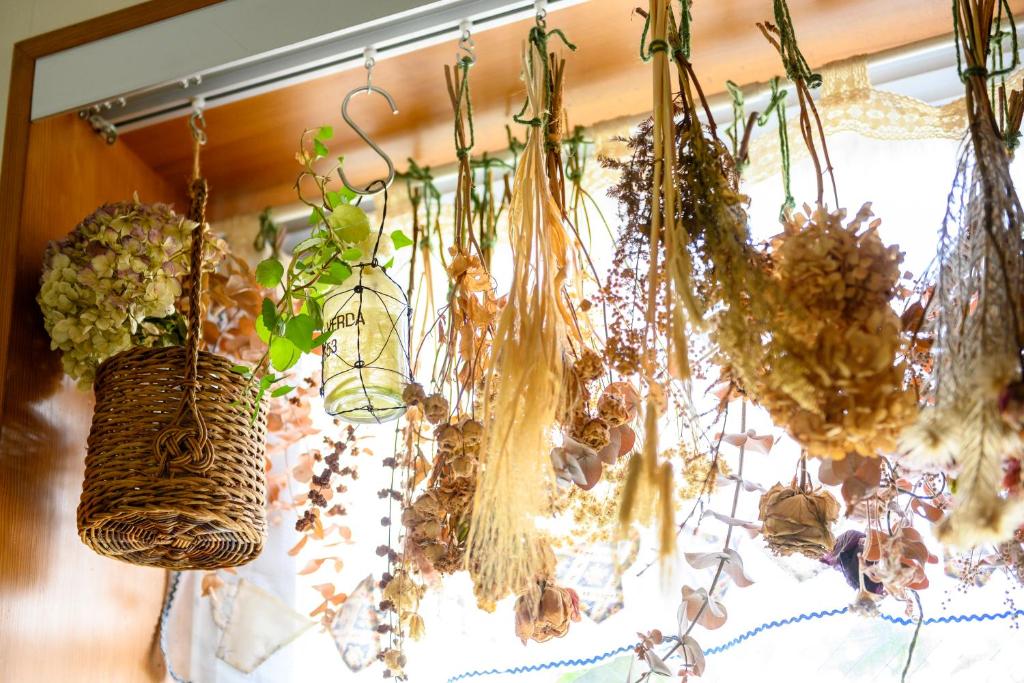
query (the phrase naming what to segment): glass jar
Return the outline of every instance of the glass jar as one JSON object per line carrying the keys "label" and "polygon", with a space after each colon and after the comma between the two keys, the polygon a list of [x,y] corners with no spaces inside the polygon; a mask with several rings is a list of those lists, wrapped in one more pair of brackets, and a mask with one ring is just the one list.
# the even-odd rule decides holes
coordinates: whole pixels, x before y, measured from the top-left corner
{"label": "glass jar", "polygon": [[335,286],[325,294],[322,313],[330,337],[323,346],[321,391],[326,412],[351,423],[382,423],[396,419],[405,412],[402,394],[408,379],[408,342],[409,308],[405,292],[378,263],[389,259],[384,247],[388,237],[383,237],[375,260],[371,260],[375,235],[363,249],[363,262],[352,265],[353,273],[344,283]]}

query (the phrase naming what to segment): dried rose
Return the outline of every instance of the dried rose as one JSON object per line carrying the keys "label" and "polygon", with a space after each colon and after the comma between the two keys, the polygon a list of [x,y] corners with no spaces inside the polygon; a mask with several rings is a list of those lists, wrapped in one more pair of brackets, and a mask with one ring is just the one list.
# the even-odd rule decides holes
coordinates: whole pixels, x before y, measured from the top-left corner
{"label": "dried rose", "polygon": [[571,622],[580,621],[579,600],[578,594],[572,589],[542,584],[540,588],[540,597],[538,602],[528,594],[518,597],[515,609],[515,622],[516,634],[524,644],[529,640],[544,642],[556,637],[562,637],[567,634]]}
{"label": "dried rose", "polygon": [[484,429],[482,423],[471,419],[464,422],[461,427],[462,435],[467,447],[474,447],[479,446],[482,442],[484,434]]}
{"label": "dried rose", "polygon": [[835,498],[825,490],[807,491],[796,485],[785,486],[780,483],[774,486],[762,496],[759,506],[759,518],[763,523],[763,534],[769,546],[776,554],[787,555],[796,552],[817,560],[834,547],[834,540],[830,527],[839,516],[839,505]]}
{"label": "dried rose", "polygon": [[438,424],[444,421],[448,418],[449,410],[449,404],[446,398],[440,394],[436,393],[428,396],[423,400],[424,415],[429,422],[433,424]]}
{"label": "dried rose", "polygon": [[443,450],[452,451],[459,450],[463,440],[462,434],[457,426],[451,425],[443,425],[437,429],[437,444],[439,449]]}
{"label": "dried rose", "polygon": [[424,401],[426,397],[424,389],[420,384],[413,382],[406,386],[403,391],[403,400],[406,405],[415,405]]}

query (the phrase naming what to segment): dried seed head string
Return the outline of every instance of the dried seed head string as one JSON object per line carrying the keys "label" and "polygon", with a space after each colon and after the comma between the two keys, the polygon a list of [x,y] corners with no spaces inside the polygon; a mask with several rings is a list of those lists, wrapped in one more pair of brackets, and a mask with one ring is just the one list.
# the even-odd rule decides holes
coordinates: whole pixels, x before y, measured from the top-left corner
{"label": "dried seed head string", "polygon": [[[792,20],[786,0],[774,0],[775,26],[769,22],[759,23],[758,27],[769,42],[779,53],[788,77],[795,85],[800,111],[799,120],[801,133],[816,171],[817,197],[817,206],[824,206],[824,175],[828,173],[836,207],[839,203],[833,168],[828,150],[822,123],[809,89],[819,87],[822,82],[821,76],[812,71],[799,49]],[[780,137],[780,144],[784,144],[783,156],[788,157],[788,139],[784,140]],[[821,166],[824,159],[824,170]]]}
{"label": "dried seed head string", "polygon": [[510,239],[513,250],[513,276],[507,302],[497,322],[491,360],[485,379],[484,423],[486,440],[474,502],[466,559],[478,597],[496,600],[511,592],[518,594],[537,592],[536,577],[546,568],[541,536],[534,521],[547,510],[554,472],[548,457],[550,431],[564,403],[564,351],[569,329],[561,291],[567,275],[569,242],[546,175],[542,108],[547,81],[547,61],[542,41],[530,40],[523,55],[523,71],[528,103],[520,118],[530,123],[526,145],[516,171],[509,212]]}

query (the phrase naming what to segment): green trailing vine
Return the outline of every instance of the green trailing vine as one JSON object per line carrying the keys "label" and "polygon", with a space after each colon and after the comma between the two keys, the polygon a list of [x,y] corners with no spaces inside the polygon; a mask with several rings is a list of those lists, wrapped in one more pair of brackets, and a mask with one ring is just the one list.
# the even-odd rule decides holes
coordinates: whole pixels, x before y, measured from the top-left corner
{"label": "green trailing vine", "polygon": [[[255,325],[258,336],[268,347],[254,367],[237,365],[233,369],[258,385],[259,400],[269,392],[271,397],[287,396],[295,387],[283,383],[288,370],[297,364],[303,355],[313,353],[330,337],[323,315],[323,300],[332,287],[343,284],[352,276],[354,266],[371,257],[360,246],[368,242],[371,232],[369,219],[365,211],[355,203],[356,194],[342,185],[336,191],[334,174],[339,174],[344,157],[337,157],[337,162],[325,176],[314,168],[330,156],[326,141],[334,135],[330,125],[303,131],[297,157],[302,167],[295,184],[299,200],[310,208],[311,234],[293,248],[287,267],[274,255],[257,264],[255,278],[260,285],[279,294],[276,301],[270,297],[264,297]],[[412,241],[397,229],[390,236],[396,249],[411,245]],[[309,185],[315,186],[315,193],[309,193]],[[393,260],[382,267],[391,267]]]}

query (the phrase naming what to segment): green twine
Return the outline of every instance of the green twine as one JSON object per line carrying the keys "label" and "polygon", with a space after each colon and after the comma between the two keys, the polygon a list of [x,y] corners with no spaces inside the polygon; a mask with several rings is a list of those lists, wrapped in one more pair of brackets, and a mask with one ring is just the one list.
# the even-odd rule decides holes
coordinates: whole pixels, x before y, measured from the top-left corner
{"label": "green twine", "polygon": [[[964,59],[961,43],[964,39],[961,29],[960,3],[964,0],[952,0],[952,10],[954,30],[954,40],[958,73],[962,82],[966,82],[970,78],[974,76],[981,76],[989,79],[1006,76],[1020,65],[1019,44],[1014,16],[1009,4],[1009,0],[999,0],[999,9],[994,26],[994,33],[989,40],[995,43],[998,54],[998,63],[993,52],[993,68],[989,69],[984,65],[976,65],[972,67],[964,67]],[[1002,47],[1002,41],[1008,34],[1011,39],[1012,60],[1010,66],[1003,66]],[[1004,13],[1009,24],[1009,30],[1004,32],[1001,28],[1002,17]]]}
{"label": "green twine", "polygon": [[[461,82],[456,102],[455,111],[454,135],[457,158],[462,159],[468,157],[475,143],[475,133],[473,119],[472,101],[470,95],[469,70],[474,62],[470,57],[464,57],[459,60],[457,68],[461,73]],[[468,142],[464,145],[460,144],[458,132],[459,123],[463,116],[463,107],[465,111],[465,119],[469,134]]]}
{"label": "green twine", "polygon": [[587,148],[595,143],[591,140],[586,139],[583,126],[576,125],[573,130],[572,136],[565,139],[562,143],[567,150],[565,165],[565,178],[573,183],[578,183],[583,177],[588,157]]}
{"label": "green twine", "polygon": [[682,55],[688,61],[691,56],[691,32],[692,16],[691,12],[692,0],[680,0],[680,18],[679,31],[680,43],[675,51]]}
{"label": "green twine", "polygon": [[796,204],[791,189],[791,158],[787,124],[785,100],[787,96],[787,91],[780,88],[780,79],[776,77],[770,81],[771,91],[769,105],[764,112],[758,119],[758,125],[766,125],[773,110],[776,115],[778,127],[782,177],[785,198],[780,210],[780,219],[784,218],[787,212],[795,208]]}
{"label": "green twine", "polygon": [[774,13],[779,35],[781,57],[789,79],[794,82],[803,81],[808,88],[818,88],[822,83],[822,76],[812,71],[798,46],[792,20],[786,0],[774,0]]}
{"label": "green twine", "polygon": [[692,15],[691,10],[692,0],[680,0],[681,10],[680,14],[681,18],[678,31],[675,30],[675,22],[674,15],[670,9],[668,18],[670,38],[678,38],[678,45],[671,45],[665,40],[660,39],[652,40],[648,46],[647,40],[649,36],[651,21],[651,16],[647,14],[642,31],[640,45],[640,59],[646,63],[650,61],[655,53],[672,51],[673,55],[678,54],[688,61],[691,55],[692,47],[691,33]]}
{"label": "green twine", "polygon": [[745,118],[744,106],[745,104],[744,95],[740,86],[731,80],[726,80],[726,87],[731,97],[733,119],[730,125],[725,129],[725,133],[730,142],[733,158],[738,160],[739,148],[743,133],[740,128]]}
{"label": "green twine", "polygon": [[439,215],[441,206],[441,194],[436,186],[429,166],[420,166],[412,157],[408,158],[409,167],[406,172],[396,172],[396,178],[404,181],[408,197],[414,204],[414,209],[418,202],[414,199],[415,189],[419,190],[420,201],[423,201],[425,212],[424,230],[419,246],[429,246],[429,235],[428,231],[432,223],[432,219]]}
{"label": "green twine", "polygon": [[[561,40],[566,47],[572,51],[577,50],[576,45],[569,41],[561,29],[546,30],[546,20],[542,16],[538,16],[535,25],[530,29],[528,41],[542,57],[543,67],[543,81],[545,85],[545,98],[540,115],[527,119],[525,115],[529,102],[528,97],[519,112],[512,117],[514,121],[523,125],[538,127],[546,125],[548,115],[550,117],[549,106],[553,91],[553,83],[548,56],[548,41],[553,35]],[[531,49],[527,57],[531,66],[534,66],[534,50]]]}

